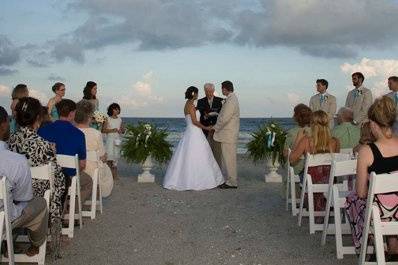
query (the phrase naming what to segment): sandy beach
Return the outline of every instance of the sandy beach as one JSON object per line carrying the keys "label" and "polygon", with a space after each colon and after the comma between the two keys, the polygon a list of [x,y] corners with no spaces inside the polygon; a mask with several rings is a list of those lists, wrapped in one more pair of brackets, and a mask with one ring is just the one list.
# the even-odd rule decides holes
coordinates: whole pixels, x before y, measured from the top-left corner
{"label": "sandy beach", "polygon": [[321,234],[309,235],[306,219],[301,229],[297,225],[297,219],[285,210],[281,184],[264,184],[265,165],[261,164],[255,165],[244,156],[239,156],[239,171],[240,185],[238,190],[213,190],[198,192],[178,192],[165,190],[160,185],[166,166],[159,166],[153,171],[157,177],[156,184],[138,184],[136,177],[140,170],[139,166],[120,163],[119,168],[121,177],[116,185],[110,198],[104,201],[104,213],[93,221],[86,219],[82,230],[77,229],[75,236],[62,252],[63,258],[54,262],[49,260],[47,264],[105,264],[174,265],[235,264],[239,265],[290,264],[354,264],[357,260],[355,256],[347,256],[342,260],[337,260],[335,254],[334,237],[329,237],[325,247],[320,246]]}

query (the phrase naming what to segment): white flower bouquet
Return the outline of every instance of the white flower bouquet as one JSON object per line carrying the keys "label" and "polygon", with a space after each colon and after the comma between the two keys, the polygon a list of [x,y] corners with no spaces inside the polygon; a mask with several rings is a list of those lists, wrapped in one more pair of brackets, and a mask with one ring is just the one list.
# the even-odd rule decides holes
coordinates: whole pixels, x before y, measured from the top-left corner
{"label": "white flower bouquet", "polygon": [[103,124],[106,121],[107,117],[106,115],[98,111],[95,111],[93,115],[94,122],[99,124]]}

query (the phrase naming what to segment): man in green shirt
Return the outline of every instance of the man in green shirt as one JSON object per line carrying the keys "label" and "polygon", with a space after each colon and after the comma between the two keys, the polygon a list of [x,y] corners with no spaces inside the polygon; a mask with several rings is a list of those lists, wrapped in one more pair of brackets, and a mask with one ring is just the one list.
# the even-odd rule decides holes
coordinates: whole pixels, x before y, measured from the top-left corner
{"label": "man in green shirt", "polygon": [[332,136],[336,138],[340,141],[340,148],[343,149],[350,148],[354,148],[359,143],[360,135],[360,128],[353,124],[353,111],[349,108],[343,107],[338,110],[337,119],[338,124],[332,131]]}

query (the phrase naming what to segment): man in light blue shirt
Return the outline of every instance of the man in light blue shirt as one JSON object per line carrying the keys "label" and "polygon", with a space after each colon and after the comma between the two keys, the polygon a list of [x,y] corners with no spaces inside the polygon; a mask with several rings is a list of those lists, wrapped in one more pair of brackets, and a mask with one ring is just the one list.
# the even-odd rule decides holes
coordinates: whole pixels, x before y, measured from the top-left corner
{"label": "man in light blue shirt", "polygon": [[[10,136],[9,125],[9,120],[8,115],[4,108],[0,106],[0,178],[5,177],[8,194],[9,203],[8,207],[9,211],[9,217],[12,224],[12,228],[27,228],[30,241],[32,245],[26,253],[29,257],[37,254],[40,246],[44,243],[47,235],[48,225],[48,212],[46,202],[44,198],[33,198],[32,181],[30,170],[26,157],[8,150],[6,142]],[[0,201],[0,210],[4,209],[3,201]]]}
{"label": "man in light blue shirt", "polygon": [[[391,92],[386,95],[387,96],[394,100],[395,103],[398,108],[398,77],[398,76],[392,76],[388,78],[388,85]],[[394,133],[398,135],[398,110],[397,108],[397,112],[396,121],[393,127],[393,129]]]}

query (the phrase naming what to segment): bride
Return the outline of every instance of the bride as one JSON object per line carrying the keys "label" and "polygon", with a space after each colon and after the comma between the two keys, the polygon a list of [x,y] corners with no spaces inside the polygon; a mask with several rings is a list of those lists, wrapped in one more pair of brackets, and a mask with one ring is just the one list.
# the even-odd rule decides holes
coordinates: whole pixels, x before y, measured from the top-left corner
{"label": "bride", "polygon": [[214,157],[209,144],[202,131],[202,130],[211,130],[211,127],[203,126],[197,119],[197,113],[194,102],[198,97],[198,88],[191,86],[185,92],[186,103],[184,109],[186,124],[186,129],[183,136],[178,145],[168,166],[163,185],[166,189],[177,190],[204,190],[214,188],[223,183],[224,179],[220,169]]}

